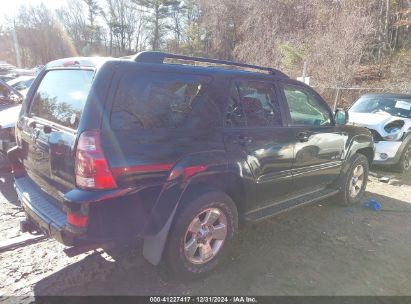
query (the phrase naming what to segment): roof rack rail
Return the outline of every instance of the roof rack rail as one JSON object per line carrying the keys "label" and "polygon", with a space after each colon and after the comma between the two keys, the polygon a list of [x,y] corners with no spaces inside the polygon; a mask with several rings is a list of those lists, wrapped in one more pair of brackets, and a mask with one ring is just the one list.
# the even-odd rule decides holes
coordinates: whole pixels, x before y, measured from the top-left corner
{"label": "roof rack rail", "polygon": [[190,56],[173,54],[169,53],[154,51],[144,51],[136,54],[132,59],[137,62],[152,63],[162,64],[166,58],[173,59],[201,62],[217,64],[254,69],[257,70],[265,71],[272,75],[276,75],[289,78],[288,76],[280,71],[272,68],[265,67],[254,65],[239,63],[230,61],[222,60],[211,59],[199,57],[194,57]]}

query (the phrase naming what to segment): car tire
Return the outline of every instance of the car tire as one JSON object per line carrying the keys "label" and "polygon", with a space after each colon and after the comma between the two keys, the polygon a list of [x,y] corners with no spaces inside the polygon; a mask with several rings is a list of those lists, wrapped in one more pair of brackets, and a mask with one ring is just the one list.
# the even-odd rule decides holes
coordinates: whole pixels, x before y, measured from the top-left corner
{"label": "car tire", "polygon": [[355,205],[359,203],[363,197],[367,185],[369,170],[369,163],[367,158],[363,154],[356,153],[352,158],[350,166],[347,172],[343,177],[341,181],[339,194],[336,197],[337,202],[345,206],[351,206]]}
{"label": "car tire", "polygon": [[10,164],[7,158],[6,152],[5,154],[3,151],[0,151],[0,170],[3,170],[10,169]]}
{"label": "car tire", "polygon": [[398,164],[394,166],[395,171],[399,172],[400,173],[406,173],[410,172],[411,168],[411,143],[409,143],[405,148],[401,156]]}
{"label": "car tire", "polygon": [[187,203],[183,209],[177,214],[170,232],[165,251],[165,267],[172,276],[183,280],[199,278],[215,269],[229,254],[231,245],[236,236],[238,228],[238,212],[235,204],[229,196],[223,193],[217,192],[209,192]]}

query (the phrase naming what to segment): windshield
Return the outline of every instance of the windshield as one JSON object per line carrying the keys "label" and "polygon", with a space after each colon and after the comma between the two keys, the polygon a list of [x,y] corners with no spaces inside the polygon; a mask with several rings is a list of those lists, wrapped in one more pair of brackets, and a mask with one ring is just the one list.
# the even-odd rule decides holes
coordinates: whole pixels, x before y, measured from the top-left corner
{"label": "windshield", "polygon": [[350,110],[351,112],[362,113],[374,113],[385,112],[391,115],[406,118],[411,118],[411,99],[387,97],[383,96],[379,97],[362,97],[356,101]]}

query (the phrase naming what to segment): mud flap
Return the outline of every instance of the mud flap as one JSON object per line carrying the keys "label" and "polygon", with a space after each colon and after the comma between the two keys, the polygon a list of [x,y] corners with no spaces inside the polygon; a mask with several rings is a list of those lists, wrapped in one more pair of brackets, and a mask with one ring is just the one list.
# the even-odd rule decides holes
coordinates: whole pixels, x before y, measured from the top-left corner
{"label": "mud flap", "polygon": [[175,215],[178,204],[177,203],[166,223],[160,231],[160,232],[153,236],[145,237],[143,247],[143,255],[146,260],[150,263],[154,265],[158,265],[160,263],[164,249],[166,244],[169,231]]}

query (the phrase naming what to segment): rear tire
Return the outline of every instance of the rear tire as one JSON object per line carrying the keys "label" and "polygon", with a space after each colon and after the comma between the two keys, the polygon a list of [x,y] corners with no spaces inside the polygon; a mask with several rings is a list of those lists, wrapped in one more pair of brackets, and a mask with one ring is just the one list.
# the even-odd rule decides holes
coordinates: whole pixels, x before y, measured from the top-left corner
{"label": "rear tire", "polygon": [[231,245],[237,233],[238,227],[238,215],[236,206],[229,196],[223,193],[217,192],[209,192],[192,201],[188,202],[176,217],[170,232],[165,251],[165,260],[167,268],[173,276],[182,279],[194,279],[199,278],[209,273],[217,267],[229,254]]}
{"label": "rear tire", "polygon": [[336,197],[337,202],[345,206],[351,206],[355,205],[359,203],[363,197],[368,182],[369,166],[368,160],[363,154],[356,153],[352,158],[350,167],[345,175],[341,181],[341,188],[340,192]]}
{"label": "rear tire", "polygon": [[406,173],[410,172],[411,166],[411,143],[409,143],[405,148],[400,158],[400,160],[398,164],[394,166],[395,171],[402,173]]}

